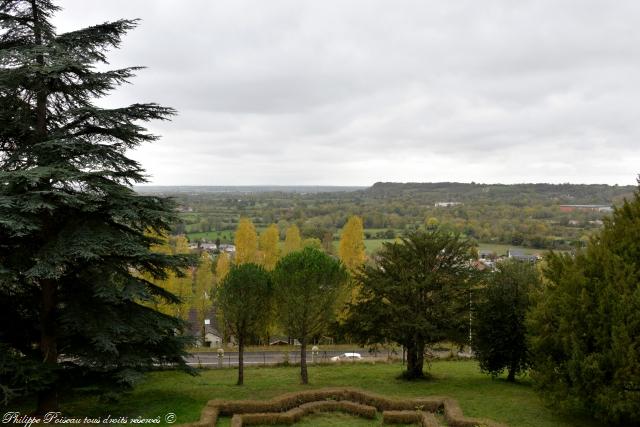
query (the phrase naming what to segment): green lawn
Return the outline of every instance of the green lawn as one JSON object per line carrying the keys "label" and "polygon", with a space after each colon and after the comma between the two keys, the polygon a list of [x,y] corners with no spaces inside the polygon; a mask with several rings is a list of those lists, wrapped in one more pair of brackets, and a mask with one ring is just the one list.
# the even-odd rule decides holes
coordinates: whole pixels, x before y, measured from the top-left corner
{"label": "green lawn", "polygon": [[218,238],[226,242],[232,240],[231,237],[235,234],[235,230],[225,230],[221,231],[197,232],[187,233],[187,237],[191,242],[195,242],[196,240],[203,239],[210,241],[214,241]]}
{"label": "green lawn", "polygon": [[506,255],[508,249],[516,250],[520,251],[526,255],[538,254],[542,255],[547,250],[541,249],[537,249],[519,246],[501,244],[483,243],[479,243],[479,252],[495,252],[498,256],[502,255]]}
{"label": "green lawn", "polygon": [[[117,403],[108,404],[100,403],[94,396],[78,394],[65,400],[62,408],[66,415],[87,416],[140,416],[153,418],[171,412],[176,414],[178,423],[190,422],[199,418],[200,411],[207,401],[214,398],[235,399],[265,399],[289,392],[312,388],[335,386],[353,386],[392,397],[442,395],[458,399],[466,415],[493,419],[507,424],[512,427],[601,427],[601,425],[586,419],[556,415],[543,404],[527,379],[512,385],[502,379],[494,380],[478,371],[477,363],[473,361],[435,361],[432,366],[433,379],[428,381],[406,382],[396,378],[403,367],[399,364],[354,364],[315,366],[310,367],[310,386],[299,385],[299,367],[251,367],[246,369],[244,386],[234,386],[237,373],[235,369],[203,370],[199,376],[194,377],[171,371],[150,373],[144,382]],[[343,426],[380,425],[380,421],[359,420],[341,414],[328,414],[320,416],[323,421],[314,422],[315,418],[305,420],[301,425]],[[223,419],[219,425],[228,427],[230,419]]]}

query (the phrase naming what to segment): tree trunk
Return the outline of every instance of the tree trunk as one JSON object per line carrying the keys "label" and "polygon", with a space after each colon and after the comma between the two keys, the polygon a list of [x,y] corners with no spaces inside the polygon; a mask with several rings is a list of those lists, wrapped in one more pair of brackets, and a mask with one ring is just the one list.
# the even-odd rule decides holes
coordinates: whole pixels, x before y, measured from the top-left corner
{"label": "tree trunk", "polygon": [[404,375],[408,379],[417,379],[423,377],[423,348],[421,350],[419,345],[414,342],[407,344],[407,369]]}
{"label": "tree trunk", "polygon": [[508,374],[507,381],[511,382],[515,382],[515,376],[517,368],[515,367],[517,366],[515,362],[513,363],[511,363],[509,368],[508,370]]}
{"label": "tree trunk", "polygon": [[305,336],[300,340],[301,344],[301,356],[300,360],[301,370],[301,383],[304,384],[308,384],[308,376],[306,358],[306,345],[307,345]]}
{"label": "tree trunk", "polygon": [[239,352],[239,363],[238,378],[237,385],[243,385],[244,368],[243,363],[244,341],[244,334],[239,334],[238,338]]}
{"label": "tree trunk", "polygon": [[415,378],[420,378],[424,377],[424,352],[425,346],[421,339],[416,342],[416,360],[417,358],[416,370],[419,374],[419,376]]}
{"label": "tree trunk", "polygon": [[[41,331],[40,342],[40,351],[46,368],[52,370],[51,375],[57,375],[56,371],[58,355],[57,348],[57,340],[55,323],[56,291],[56,283],[50,280],[45,280],[41,285],[41,292],[40,327]],[[36,414],[43,415],[48,412],[53,412],[58,411],[57,378],[54,378],[50,385],[38,393]]]}
{"label": "tree trunk", "polygon": [[[57,371],[56,373],[58,354],[57,346],[56,315],[55,309],[57,304],[57,284],[51,280],[42,280],[41,285],[40,330],[40,349],[44,365],[53,377],[51,383],[38,393],[36,414],[42,415],[49,412],[58,410],[57,380]],[[44,141],[47,136],[47,88],[43,86],[38,88],[36,99],[36,125],[37,143]],[[40,10],[36,0],[31,0],[34,40],[36,45],[43,46]],[[37,54],[36,59],[37,67],[44,67],[44,58],[43,54]],[[38,158],[39,165],[48,165],[48,159]],[[48,186],[48,182],[41,181],[41,185]]]}

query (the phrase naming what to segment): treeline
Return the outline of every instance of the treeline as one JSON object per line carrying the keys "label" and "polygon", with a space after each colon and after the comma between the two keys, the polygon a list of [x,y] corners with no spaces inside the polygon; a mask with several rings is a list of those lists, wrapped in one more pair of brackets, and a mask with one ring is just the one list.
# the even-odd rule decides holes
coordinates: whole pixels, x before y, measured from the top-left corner
{"label": "treeline", "polygon": [[[217,232],[227,241],[233,240],[232,232],[237,226],[240,217],[249,217],[260,229],[272,223],[278,224],[281,234],[292,224],[296,224],[305,237],[321,238],[329,232],[337,239],[339,230],[351,215],[362,217],[367,238],[386,238],[419,228],[428,221],[434,221],[479,242],[498,243],[544,249],[567,249],[584,245],[592,233],[601,227],[603,213],[585,211],[561,212],[559,204],[601,204],[614,205],[632,194],[632,186],[527,184],[509,185],[462,184],[454,183],[410,184],[378,183],[368,189],[359,191],[309,194],[276,192],[224,194],[218,193],[192,194],[178,193],[174,195],[182,207],[181,222],[174,226],[174,234]],[[437,202],[456,202],[461,204],[446,207],[436,207]]]}

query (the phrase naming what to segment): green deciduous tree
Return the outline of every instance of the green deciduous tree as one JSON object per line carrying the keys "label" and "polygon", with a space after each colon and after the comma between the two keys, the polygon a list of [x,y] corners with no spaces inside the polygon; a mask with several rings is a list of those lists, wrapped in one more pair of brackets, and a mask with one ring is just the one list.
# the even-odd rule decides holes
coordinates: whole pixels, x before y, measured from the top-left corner
{"label": "green deciduous tree", "polygon": [[292,253],[280,259],[273,273],[274,277],[274,296],[276,307],[276,312],[282,327],[290,336],[299,340],[301,345],[301,383],[308,384],[308,377],[306,359],[306,348],[311,339],[320,335],[335,317],[336,301],[342,287],[348,277],[346,270],[337,260],[319,250],[311,248],[306,248],[301,251]]}
{"label": "green deciduous tree", "polygon": [[136,25],[136,20],[118,20],[58,35],[50,20],[57,8],[48,0],[4,0],[0,2],[0,243],[0,351],[38,375],[17,378],[5,365],[0,367],[0,383],[19,393],[38,392],[37,414],[57,409],[59,387],[89,381],[106,386],[130,385],[138,372],[164,362],[185,367],[182,357],[185,340],[179,336],[184,322],[150,308],[152,301],[178,302],[177,298],[144,277],[166,278],[168,270],[178,273],[190,262],[188,257],[151,252],[150,247],[159,241],[152,235],[166,235],[175,219],[173,203],[164,198],[135,194],[131,185],[146,181],[141,165],[125,156],[126,150],[156,139],[141,126],[141,122],[169,117],[175,111],[155,104],[135,104],[120,108],[101,108],[93,100],[106,95],[114,88],[133,77],[136,68],[105,70],[106,51],[119,45],[121,36]]}
{"label": "green deciduous tree", "polygon": [[217,290],[217,301],[224,312],[225,324],[236,337],[239,347],[239,368],[237,385],[242,385],[244,378],[244,368],[243,357],[245,341],[249,335],[260,331],[269,320],[269,315],[271,311],[271,300],[272,288],[270,274],[262,267],[252,263],[247,263],[233,266]]}
{"label": "green deciduous tree", "polygon": [[640,424],[640,262],[640,190],[636,190],[634,198],[615,210],[611,218],[606,219],[602,231],[591,239],[586,249],[574,255],[550,254],[544,275],[547,280],[530,317],[531,343],[534,366],[532,374],[538,388],[558,406],[575,407],[589,411],[610,425],[618,424],[626,426]]}
{"label": "green deciduous tree", "polygon": [[459,341],[468,326],[468,301],[471,282],[476,273],[469,262],[472,245],[459,236],[437,229],[428,231],[415,231],[393,243],[385,243],[380,251],[375,265],[367,265],[354,277],[361,290],[357,303],[351,306],[345,326],[347,332],[363,344],[373,344],[388,341],[396,342],[407,348],[407,371],[404,375],[409,379],[424,377],[423,371],[425,346],[447,340]]}
{"label": "green deciduous tree", "polygon": [[498,263],[496,271],[488,273],[486,280],[486,285],[479,290],[474,309],[473,348],[480,365],[481,370],[495,376],[507,369],[509,381],[515,381],[515,375],[522,372],[529,368],[529,354],[526,341],[526,333],[525,318],[530,306],[532,292],[538,289],[540,285],[540,277],[535,265],[527,262],[511,260]]}

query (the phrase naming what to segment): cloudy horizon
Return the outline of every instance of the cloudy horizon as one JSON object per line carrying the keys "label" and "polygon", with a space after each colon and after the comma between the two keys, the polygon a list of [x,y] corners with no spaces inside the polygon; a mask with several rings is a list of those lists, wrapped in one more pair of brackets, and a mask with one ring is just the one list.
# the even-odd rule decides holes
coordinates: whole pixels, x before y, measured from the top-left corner
{"label": "cloudy horizon", "polygon": [[634,106],[640,98],[640,31],[636,21],[640,13],[639,1],[464,1],[446,2],[424,1],[223,1],[111,0],[107,2],[65,0],[57,2],[64,9],[53,18],[60,33],[118,18],[142,18],[140,26],[125,36],[121,49],[110,54],[111,67],[142,65],[148,67],[102,103],[113,107],[135,102],[155,102],[178,109],[179,114],[171,122],[151,123],[149,129],[162,138],[131,153],[149,173],[151,185],[316,185],[369,186],[376,182],[445,182],[521,183],[525,182],[635,184],[640,168],[640,126]]}

